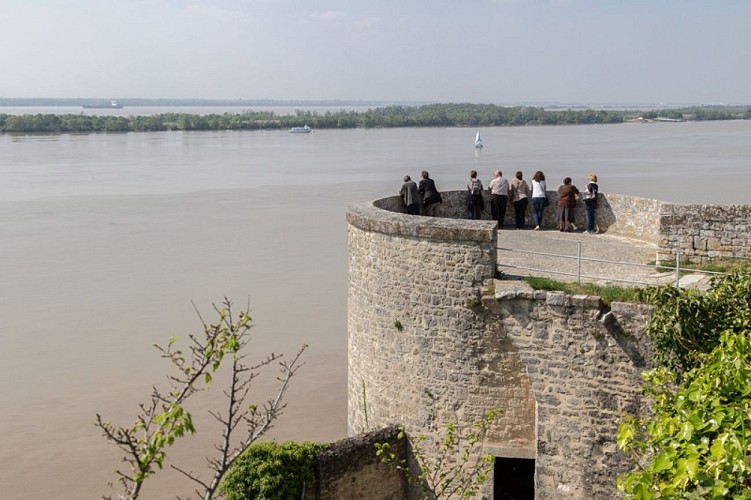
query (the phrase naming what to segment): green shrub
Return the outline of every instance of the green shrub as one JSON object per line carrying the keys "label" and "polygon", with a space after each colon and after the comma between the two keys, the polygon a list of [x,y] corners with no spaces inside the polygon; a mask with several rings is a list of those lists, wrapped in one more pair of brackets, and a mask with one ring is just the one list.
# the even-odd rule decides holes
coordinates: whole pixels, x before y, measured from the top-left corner
{"label": "green shrub", "polygon": [[316,484],[315,463],[317,453],[331,445],[323,443],[303,442],[302,443],[289,441],[281,444],[266,442],[253,444],[235,461],[223,480],[220,490],[228,500],[274,500],[301,499],[305,493],[314,489]]}

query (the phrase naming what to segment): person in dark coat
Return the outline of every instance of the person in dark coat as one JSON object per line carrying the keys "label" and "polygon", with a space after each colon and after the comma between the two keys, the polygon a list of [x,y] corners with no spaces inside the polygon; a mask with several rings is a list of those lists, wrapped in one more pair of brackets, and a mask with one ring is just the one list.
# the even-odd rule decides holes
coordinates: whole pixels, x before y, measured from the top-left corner
{"label": "person in dark coat", "polygon": [[401,188],[400,194],[406,206],[408,214],[415,215],[419,215],[420,211],[420,206],[421,200],[418,193],[417,184],[411,180],[410,176],[407,175],[403,177],[404,183]]}
{"label": "person in dark coat", "polygon": [[423,215],[430,216],[435,216],[438,204],[442,203],[442,198],[436,187],[435,183],[429,176],[428,171],[422,171],[422,178],[419,183],[418,192],[422,200],[423,211]]}

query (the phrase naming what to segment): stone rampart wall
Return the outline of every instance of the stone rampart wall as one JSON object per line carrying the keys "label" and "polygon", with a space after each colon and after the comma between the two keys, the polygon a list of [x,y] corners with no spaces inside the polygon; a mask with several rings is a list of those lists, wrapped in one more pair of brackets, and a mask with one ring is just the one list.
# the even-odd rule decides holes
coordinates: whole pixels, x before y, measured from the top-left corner
{"label": "stone rampart wall", "polygon": [[575,499],[608,498],[616,497],[615,478],[630,468],[631,464],[616,447],[617,427],[624,414],[640,415],[643,408],[640,392],[640,372],[647,367],[652,348],[642,333],[652,308],[635,304],[613,303],[609,312],[599,298],[590,296],[571,296],[558,292],[520,292],[499,283],[495,298],[485,299],[487,324],[493,335],[509,343],[521,359],[522,373],[531,385],[531,394],[536,404],[535,481],[536,499],[569,498]]}
{"label": "stone rampart wall", "polygon": [[675,256],[666,250],[679,249],[683,258],[687,257],[692,261],[702,261],[723,258],[747,258],[751,256],[751,205],[681,205],[665,204],[660,215],[660,232],[659,247],[663,250],[664,260],[674,260]]}
{"label": "stone rampart wall", "polygon": [[[601,231],[656,243],[659,241],[660,222],[660,213],[665,202],[625,195],[599,193],[598,198],[598,208],[596,212],[596,221]],[[436,215],[443,218],[466,219],[467,212],[466,205],[467,195],[466,191],[451,191],[441,193],[444,201],[437,209]],[[543,228],[554,228],[558,226],[556,221],[558,194],[552,190],[547,192],[551,204],[543,210]],[[406,209],[399,195],[375,201],[374,206],[385,210],[405,213]],[[575,223],[582,229],[585,224],[585,215],[582,201],[578,203],[575,212]],[[505,227],[515,227],[514,206],[508,205],[505,221]],[[484,192],[485,208],[482,214],[483,220],[492,220],[490,204],[490,195]],[[525,213],[525,218],[527,226],[533,226],[533,215],[531,201]]]}
{"label": "stone rampart wall", "polygon": [[[596,214],[596,222],[600,231],[653,243],[658,247],[658,260],[675,260],[674,252],[676,248],[684,256],[696,261],[738,257],[747,258],[751,255],[751,205],[684,205],[633,196],[610,193],[599,193]],[[442,194],[444,202],[437,210],[437,217],[466,219],[466,191],[449,191]],[[544,210],[543,228],[556,228],[557,191],[548,191],[550,206]],[[386,210],[402,212],[406,210],[399,196],[377,200],[374,205]],[[575,224],[581,228],[585,227],[585,217],[583,202],[579,201],[575,213]],[[485,209],[482,214],[484,220],[491,220],[490,195],[484,193]],[[506,227],[514,227],[514,209],[509,205],[505,220]],[[525,214],[528,227],[534,225],[531,203]]]}
{"label": "stone rampart wall", "polygon": [[407,459],[407,451],[406,440],[397,438],[399,431],[394,425],[380,430],[338,441],[318,455],[316,461],[318,480],[316,491],[311,493],[308,498],[319,500],[359,499],[364,500],[402,500],[409,497],[409,487],[405,475],[392,464],[385,464],[376,454],[375,443],[388,443],[398,462]]}
{"label": "stone rampart wall", "polygon": [[[614,477],[625,468],[625,459],[615,450],[616,425],[623,412],[636,412],[639,407],[640,371],[646,366],[647,352],[640,335],[649,312],[638,306],[614,305],[612,313],[595,297],[570,297],[560,293],[503,291],[507,282],[498,282],[497,297],[481,297],[481,288],[494,275],[496,234],[493,222],[410,216],[388,210],[399,202],[397,197],[350,208],[347,215],[349,224],[348,365],[348,425],[350,434],[392,424],[402,425],[412,435],[426,435],[425,448],[430,453],[448,423],[470,424],[479,420],[487,408],[502,408],[504,413],[487,437],[486,450],[499,457],[534,458],[537,466],[536,489],[538,498],[608,498],[614,494]],[[453,205],[450,197],[441,209],[448,211]]]}

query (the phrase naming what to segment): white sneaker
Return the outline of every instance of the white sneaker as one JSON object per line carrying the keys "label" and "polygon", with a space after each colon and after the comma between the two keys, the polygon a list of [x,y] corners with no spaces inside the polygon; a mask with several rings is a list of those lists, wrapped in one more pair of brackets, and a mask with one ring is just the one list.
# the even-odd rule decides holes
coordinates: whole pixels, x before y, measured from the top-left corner
{"label": "white sneaker", "polygon": [[534,230],[540,230],[540,226],[539,225],[535,227]]}

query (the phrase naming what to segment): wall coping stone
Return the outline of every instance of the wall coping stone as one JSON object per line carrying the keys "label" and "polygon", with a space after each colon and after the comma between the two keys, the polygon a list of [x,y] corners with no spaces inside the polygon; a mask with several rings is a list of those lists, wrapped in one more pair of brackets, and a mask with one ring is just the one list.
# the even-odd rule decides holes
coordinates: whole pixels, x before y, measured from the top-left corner
{"label": "wall coping stone", "polygon": [[373,202],[354,205],[348,208],[346,218],[349,224],[359,229],[393,235],[445,241],[457,241],[491,243],[497,240],[495,221],[479,220],[455,219],[404,214],[375,206],[380,200]]}

